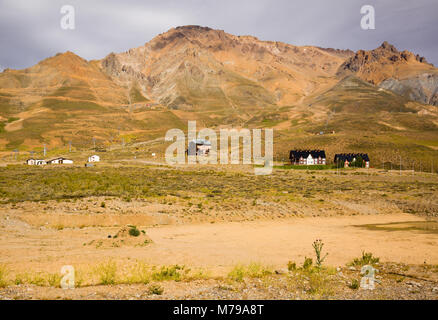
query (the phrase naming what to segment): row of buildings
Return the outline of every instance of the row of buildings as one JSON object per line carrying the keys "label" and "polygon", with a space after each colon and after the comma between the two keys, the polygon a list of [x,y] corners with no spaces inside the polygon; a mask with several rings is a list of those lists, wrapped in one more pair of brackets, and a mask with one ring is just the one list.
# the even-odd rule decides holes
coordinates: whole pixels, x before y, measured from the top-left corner
{"label": "row of buildings", "polygon": [[[56,164],[73,164],[73,160],[66,158],[62,157],[58,157],[50,160],[37,159],[31,158],[26,160],[26,164],[29,165],[37,165]],[[88,162],[99,162],[101,158],[97,155],[93,155],[88,158]]]}
{"label": "row of buildings", "polygon": [[[289,156],[290,164],[297,165],[326,165],[327,163],[326,154],[324,150],[291,150]],[[368,154],[364,153],[341,153],[334,156],[334,163],[338,164],[345,167],[348,167],[352,165],[369,168],[370,164],[370,160]],[[187,149],[186,154],[190,156],[207,156],[209,153],[211,148],[211,144],[208,140],[200,139],[195,139],[197,140],[190,141]]]}
{"label": "row of buildings", "polygon": [[[326,155],[324,150],[291,150],[289,154],[289,159],[292,165],[326,165],[327,163]],[[362,167],[369,168],[370,164],[370,160],[368,154],[364,153],[343,153],[339,154],[336,154],[334,158],[334,163],[339,164],[345,167],[348,167],[357,163]]]}

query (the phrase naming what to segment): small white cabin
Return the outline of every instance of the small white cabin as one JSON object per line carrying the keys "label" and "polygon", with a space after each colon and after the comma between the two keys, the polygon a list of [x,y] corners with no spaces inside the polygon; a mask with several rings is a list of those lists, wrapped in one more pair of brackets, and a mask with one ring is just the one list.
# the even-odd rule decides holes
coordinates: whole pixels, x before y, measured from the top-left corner
{"label": "small white cabin", "polygon": [[100,156],[97,155],[93,155],[88,158],[88,162],[100,162]]}
{"label": "small white cabin", "polygon": [[47,161],[47,164],[73,164],[73,160],[64,158],[63,157],[60,157]]}
{"label": "small white cabin", "polygon": [[36,165],[45,165],[48,163],[44,160],[40,159],[36,159],[34,163]]}
{"label": "small white cabin", "polygon": [[26,162],[27,165],[35,165],[36,163],[36,159],[30,158],[31,159],[27,159]]}

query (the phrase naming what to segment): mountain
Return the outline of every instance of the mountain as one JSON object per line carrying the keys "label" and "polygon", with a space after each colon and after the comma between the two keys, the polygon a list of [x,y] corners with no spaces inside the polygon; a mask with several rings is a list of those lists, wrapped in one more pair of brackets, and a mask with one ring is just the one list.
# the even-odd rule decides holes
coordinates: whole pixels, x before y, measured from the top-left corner
{"label": "mountain", "polygon": [[173,108],[187,110],[237,110],[244,113],[275,105],[286,105],[294,103],[304,96],[322,86],[333,83],[333,77],[337,69],[352,52],[347,51],[323,49],[314,47],[299,47],[279,42],[261,41],[251,36],[235,36],[219,30],[196,26],[186,26],[172,29],[140,47],[118,54],[111,54],[101,61],[101,67],[108,76],[120,85],[128,86],[132,83],[138,85],[144,95]]}
{"label": "mountain", "polygon": [[394,46],[386,42],[379,47],[370,51],[359,50],[354,56],[350,57],[342,64],[337,73],[338,77],[343,77],[347,75],[354,74],[360,78],[370,83],[404,96],[412,100],[427,104],[438,105],[438,69],[427,62],[425,58],[407,51],[399,52]]}
{"label": "mountain", "polygon": [[386,42],[372,51],[354,51],[308,46],[296,46],[280,42],[262,41],[252,36],[236,36],[220,30],[197,26],[184,26],[171,29],[139,47],[120,53],[111,53],[101,60],[88,61],[70,52],[55,55],[23,70],[6,70],[0,74],[0,152],[8,156],[13,149],[41,151],[44,143],[52,150],[65,150],[69,141],[76,149],[87,149],[96,144],[101,147],[125,143],[129,145],[162,137],[169,128],[186,128],[187,120],[198,120],[198,127],[273,127],[277,133],[276,153],[287,154],[287,149],[295,146],[322,148],[335,152],[342,145],[343,151],[367,151],[376,157],[403,149],[411,154],[421,150],[420,157],[435,157],[438,127],[437,104],[437,69],[423,58],[406,51],[399,52],[395,47]]}

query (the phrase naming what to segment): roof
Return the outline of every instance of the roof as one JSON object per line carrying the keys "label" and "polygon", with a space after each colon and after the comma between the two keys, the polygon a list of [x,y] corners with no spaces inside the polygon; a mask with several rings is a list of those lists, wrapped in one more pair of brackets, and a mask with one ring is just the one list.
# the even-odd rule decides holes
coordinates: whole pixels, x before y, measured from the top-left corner
{"label": "roof", "polygon": [[295,159],[306,158],[310,155],[313,157],[311,158],[317,158],[321,157],[322,158],[326,158],[326,155],[324,150],[292,150],[291,149],[289,158],[291,159],[293,158]]}
{"label": "roof", "polygon": [[67,158],[62,157],[59,157],[52,159],[46,161],[49,162],[56,160],[72,160]]}
{"label": "roof", "polygon": [[191,141],[190,142],[190,143],[194,143],[202,145],[211,145],[211,142],[209,140],[203,139],[196,139]]}
{"label": "roof", "polygon": [[336,162],[338,160],[343,161],[347,160],[349,162],[353,161],[353,159],[360,157],[364,160],[362,161],[370,161],[369,158],[368,154],[364,153],[345,153],[341,154],[336,154],[334,158],[334,162]]}

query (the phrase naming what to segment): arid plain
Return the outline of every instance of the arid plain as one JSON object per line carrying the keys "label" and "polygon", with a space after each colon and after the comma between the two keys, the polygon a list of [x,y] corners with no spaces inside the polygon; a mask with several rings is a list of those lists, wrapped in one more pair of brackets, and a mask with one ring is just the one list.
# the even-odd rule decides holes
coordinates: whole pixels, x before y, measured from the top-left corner
{"label": "arid plain", "polygon": [[[66,166],[32,167],[16,164],[0,168],[2,179],[1,229],[0,244],[2,285],[0,295],[4,298],[218,298],[274,298],[278,299],[351,298],[407,298],[436,299],[438,295],[438,254],[437,203],[438,181],[435,174],[366,169],[320,170],[299,170],[275,168],[271,176],[255,176],[251,166],[169,166],[162,163],[138,159],[127,162],[105,161],[92,168]],[[382,282],[373,291],[356,288],[355,283],[361,279],[360,266],[371,261],[381,273],[377,275]],[[60,289],[61,268],[65,265],[73,265],[76,271],[76,290]],[[328,254],[321,267],[317,267],[315,253],[312,244],[318,238],[324,243],[322,255]],[[305,265],[306,258],[311,258],[313,263],[310,267]],[[130,232],[134,227],[139,233]]]}

